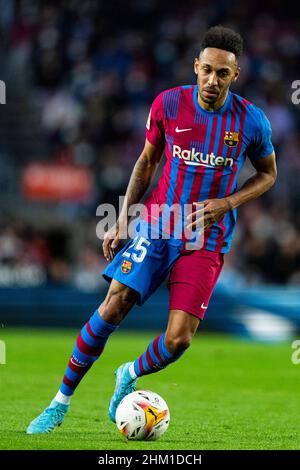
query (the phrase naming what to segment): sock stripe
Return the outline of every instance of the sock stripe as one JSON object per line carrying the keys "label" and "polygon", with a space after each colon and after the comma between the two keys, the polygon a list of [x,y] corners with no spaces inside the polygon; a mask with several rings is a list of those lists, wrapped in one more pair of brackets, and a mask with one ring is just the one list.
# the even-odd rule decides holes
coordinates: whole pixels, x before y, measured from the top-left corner
{"label": "sock stripe", "polygon": [[91,356],[89,356],[86,354],[81,352],[78,347],[77,344],[77,339],[74,347],[73,354],[72,354],[76,361],[77,362],[81,365],[88,366],[90,363],[95,361],[96,360],[95,357]]}
{"label": "sock stripe", "polygon": [[62,383],[59,390],[60,390],[60,392],[64,395],[69,396],[69,397],[73,395],[74,391],[74,389],[69,387],[64,383],[62,381]]}
{"label": "sock stripe", "polygon": [[82,366],[79,364],[77,364],[77,362],[73,355],[72,355],[69,360],[68,367],[69,368],[76,373],[80,373],[80,369],[84,366]]}
{"label": "sock stripe", "polygon": [[103,321],[97,310],[96,311],[80,331],[75,343],[71,357],[70,356],[68,364],[60,389],[61,393],[67,396],[71,396],[86,373],[103,352],[106,343],[109,335],[118,327]]}
{"label": "sock stripe", "polygon": [[65,373],[65,376],[70,380],[73,382],[76,382],[77,379],[81,377],[81,374],[77,373],[73,371],[68,367]]}
{"label": "sock stripe", "polygon": [[149,345],[148,349],[149,351],[150,356],[154,364],[157,363],[159,363],[159,360],[155,353],[153,347],[153,345],[154,339]]}
{"label": "sock stripe", "polygon": [[151,368],[154,366],[154,362],[151,357],[149,350],[149,347],[146,352],[146,357],[147,363],[150,369]]}
{"label": "sock stripe", "polygon": [[101,337],[103,338],[94,339],[89,333],[87,329],[87,325],[85,325],[82,329],[80,333],[82,338],[87,345],[92,347],[95,348],[100,347],[98,346],[102,344],[104,345],[106,341],[106,338]]}
{"label": "sock stripe", "polygon": [[142,375],[145,371],[143,366],[142,357],[142,355],[139,359],[138,363],[139,367],[139,370],[141,374],[142,372]]}
{"label": "sock stripe", "polygon": [[163,357],[164,362],[171,360],[173,356],[167,349],[164,342],[165,336],[165,334],[161,336],[158,342],[158,348],[160,352],[162,359]]}
{"label": "sock stripe", "polygon": [[142,360],[143,368],[145,372],[149,371],[150,368],[146,357],[146,354],[143,354],[142,356]]}
{"label": "sock stripe", "polygon": [[75,388],[76,385],[75,382],[72,381],[66,377],[66,374],[63,379],[63,383],[69,387],[71,389]]}
{"label": "sock stripe", "polygon": [[88,332],[86,326],[86,324],[82,329],[80,333],[83,340],[88,346],[93,347],[97,347],[97,346],[99,343],[99,341],[95,340]]}
{"label": "sock stripe", "polygon": [[137,377],[144,375],[150,374],[159,370],[163,369],[169,365],[177,360],[185,351],[182,351],[172,354],[169,352],[165,344],[165,334],[158,336],[153,340],[152,340],[147,349],[142,355],[135,360],[133,365],[134,371]]}
{"label": "sock stripe", "polygon": [[92,338],[97,340],[101,339],[101,337],[94,334],[94,332],[92,330],[90,323],[90,321],[88,321],[86,325],[86,328],[88,333]]}
{"label": "sock stripe", "polygon": [[98,312],[98,310],[96,310],[93,316],[89,319],[90,326],[95,336],[99,336],[99,338],[105,338],[107,337],[119,327],[116,325],[111,324],[107,322],[102,319]]}
{"label": "sock stripe", "polygon": [[86,364],[85,366],[74,364],[74,359],[76,360],[73,355],[70,359],[68,364],[68,368],[72,370],[75,373],[81,374],[83,369],[86,370],[91,367],[92,363],[90,364]]}
{"label": "sock stripe", "polygon": [[104,346],[100,345],[100,347],[96,348],[88,345],[83,339],[81,333],[80,333],[77,339],[77,346],[80,352],[86,356],[99,357],[102,352],[104,348]]}
{"label": "sock stripe", "polygon": [[157,336],[153,342],[153,349],[155,354],[157,358],[159,363],[162,364],[164,362],[160,354],[159,347],[158,349],[158,344],[160,336],[158,336],[158,338]]}

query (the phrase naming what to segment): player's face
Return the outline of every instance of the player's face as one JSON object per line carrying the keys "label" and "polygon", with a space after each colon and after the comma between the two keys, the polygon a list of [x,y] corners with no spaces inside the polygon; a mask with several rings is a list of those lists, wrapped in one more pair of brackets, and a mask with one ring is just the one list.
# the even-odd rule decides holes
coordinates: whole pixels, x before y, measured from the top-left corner
{"label": "player's face", "polygon": [[197,76],[197,80],[200,102],[206,107],[216,109],[224,104],[230,84],[238,78],[240,69],[238,67],[235,55],[231,52],[215,48],[206,48],[201,53],[199,57],[195,59],[194,69]]}

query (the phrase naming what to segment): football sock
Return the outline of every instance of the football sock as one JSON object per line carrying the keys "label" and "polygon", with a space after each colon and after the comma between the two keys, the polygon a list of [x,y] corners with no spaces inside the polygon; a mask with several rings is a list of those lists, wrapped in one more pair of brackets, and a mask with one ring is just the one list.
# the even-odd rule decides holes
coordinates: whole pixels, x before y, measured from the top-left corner
{"label": "football sock", "polygon": [[54,402],[58,402],[65,405],[69,405],[70,404],[71,396],[69,396],[64,394],[59,390],[54,398],[55,399],[51,402],[50,407]]}
{"label": "football sock", "polygon": [[117,326],[106,322],[100,316],[97,309],[91,318],[81,330],[77,339],[64,376],[59,391],[54,399],[63,404],[69,404],[70,398],[73,394],[76,388],[86,373],[91,367],[95,361],[99,358],[103,351],[108,337],[116,330]]}
{"label": "football sock", "polygon": [[170,364],[176,361],[184,353],[184,349],[175,354],[170,353],[167,348],[164,341],[165,337],[165,333],[152,340],[147,349],[141,356],[136,359],[129,369],[129,372],[132,378],[132,379],[156,372],[166,367]]}

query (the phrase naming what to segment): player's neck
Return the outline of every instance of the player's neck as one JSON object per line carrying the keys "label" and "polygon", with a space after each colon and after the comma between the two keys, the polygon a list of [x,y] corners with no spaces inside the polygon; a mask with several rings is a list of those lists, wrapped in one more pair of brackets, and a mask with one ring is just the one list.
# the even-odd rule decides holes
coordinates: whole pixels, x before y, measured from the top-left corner
{"label": "player's neck", "polygon": [[207,103],[202,100],[198,91],[197,95],[197,99],[200,106],[206,111],[216,112],[217,111],[224,106],[225,103],[228,96],[229,91],[228,89],[224,97],[222,97],[217,101],[214,103]]}

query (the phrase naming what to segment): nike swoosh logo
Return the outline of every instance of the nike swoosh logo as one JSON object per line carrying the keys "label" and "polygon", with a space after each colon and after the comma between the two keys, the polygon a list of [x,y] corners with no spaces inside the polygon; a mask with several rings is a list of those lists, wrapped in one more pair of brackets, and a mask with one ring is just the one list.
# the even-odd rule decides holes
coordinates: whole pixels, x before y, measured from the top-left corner
{"label": "nike swoosh logo", "polygon": [[190,131],[192,130],[192,128],[184,129],[180,129],[179,130],[178,125],[175,130],[176,133]]}
{"label": "nike swoosh logo", "polygon": [[202,302],[201,308],[206,309],[209,307],[207,306],[205,306]]}

